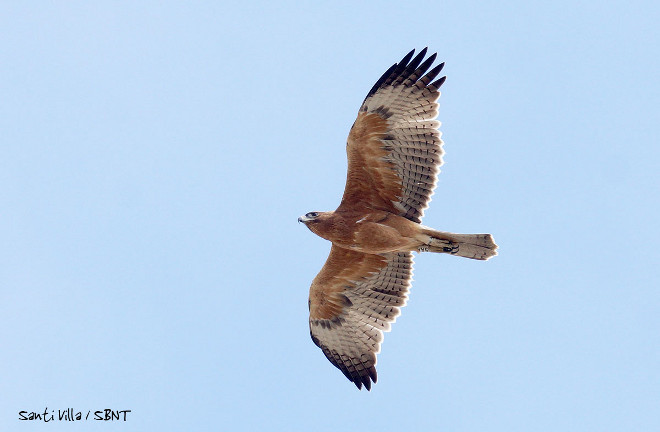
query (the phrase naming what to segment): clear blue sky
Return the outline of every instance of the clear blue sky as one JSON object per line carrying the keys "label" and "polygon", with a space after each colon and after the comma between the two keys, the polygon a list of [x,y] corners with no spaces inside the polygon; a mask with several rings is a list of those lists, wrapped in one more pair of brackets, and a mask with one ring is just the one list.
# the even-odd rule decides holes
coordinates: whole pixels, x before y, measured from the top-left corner
{"label": "clear blue sky", "polygon": [[[119,431],[242,430],[660,431],[660,295],[658,279],[660,191],[659,10],[656,2],[371,2],[233,2],[153,2],[3,2],[0,6],[0,318],[1,369],[0,430],[74,430],[73,424],[18,422],[18,411],[132,409]],[[379,380],[371,392],[357,391],[312,343],[307,329],[308,286],[327,256],[329,245],[295,221],[306,211],[335,209],[344,188],[345,140],[362,99],[382,72],[411,49],[426,46],[446,62],[440,117],[447,156],[425,224],[445,231],[494,233],[501,255],[485,263],[432,254],[417,257],[410,301],[386,338],[378,362]]]}

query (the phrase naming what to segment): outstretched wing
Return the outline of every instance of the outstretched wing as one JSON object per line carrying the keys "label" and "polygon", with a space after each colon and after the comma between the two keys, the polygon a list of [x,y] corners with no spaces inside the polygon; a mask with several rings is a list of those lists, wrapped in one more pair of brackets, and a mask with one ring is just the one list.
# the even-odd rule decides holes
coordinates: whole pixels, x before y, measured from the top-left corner
{"label": "outstretched wing", "polygon": [[383,332],[390,330],[390,325],[400,313],[400,308],[405,305],[412,275],[413,256],[411,252],[403,252],[378,255],[366,254],[338,247],[333,245],[329,256],[324,266],[311,285],[309,300],[311,338],[333,364],[343,372],[346,377],[360,389],[363,384],[368,391],[371,387],[371,382],[377,382],[376,363],[376,355],[380,350],[380,344],[383,339]]}
{"label": "outstretched wing", "polygon": [[442,143],[438,129],[440,124],[437,120],[439,89],[446,77],[433,81],[440,72],[445,63],[438,65],[429,70],[437,54],[430,55],[425,61],[426,47],[413,59],[414,50],[393,66],[378,80],[366,97],[349,134],[347,145],[348,167],[347,181],[342,201],[338,210],[349,210],[363,206],[389,211],[420,223],[436,184],[436,177],[442,162]]}

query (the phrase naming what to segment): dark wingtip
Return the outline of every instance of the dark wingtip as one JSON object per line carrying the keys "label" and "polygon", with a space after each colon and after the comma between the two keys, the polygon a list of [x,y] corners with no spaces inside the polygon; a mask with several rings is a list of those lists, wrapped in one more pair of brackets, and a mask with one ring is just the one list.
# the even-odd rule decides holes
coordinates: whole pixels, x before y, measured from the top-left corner
{"label": "dark wingtip", "polygon": [[370,377],[374,384],[375,383],[377,382],[377,371],[375,367],[373,366],[368,370]]}
{"label": "dark wingtip", "polygon": [[416,70],[426,55],[426,48],[422,50],[421,50],[419,54],[406,65],[405,74],[408,75]]}
{"label": "dark wingtip", "polygon": [[368,374],[361,374],[357,376],[349,377],[349,375],[345,373],[345,374],[356,386],[360,391],[363,385],[367,391],[370,391],[373,383],[374,385],[377,381],[377,374],[376,370],[374,366],[373,366],[366,370]]}
{"label": "dark wingtip", "polygon": [[425,47],[419,52],[416,58],[419,58],[421,63],[421,59],[423,59],[426,55],[428,49]]}
{"label": "dark wingtip", "polygon": [[[392,65],[377,81],[370,90],[364,100],[365,101],[379,90],[387,86],[396,86],[401,84],[407,80],[412,84],[416,82],[425,73],[425,84],[431,81],[437,76],[444,66],[444,62],[436,66],[427,73],[426,72],[437,58],[437,53],[432,53],[428,58],[424,59],[428,52],[428,47],[424,47],[413,59],[416,50],[414,48],[404,56],[399,62]],[[439,80],[435,81],[431,86],[435,85],[436,90],[444,81],[444,77]]]}
{"label": "dark wingtip", "polygon": [[362,390],[362,385],[368,391],[372,390],[371,389],[372,383],[369,377],[367,376],[359,376],[351,380],[356,386],[358,390]]}
{"label": "dark wingtip", "polygon": [[369,391],[371,390],[371,382],[368,377],[364,381],[364,385],[366,390]]}
{"label": "dark wingtip", "polygon": [[398,63],[401,67],[401,65],[405,67],[408,63],[414,54],[415,53],[415,49],[413,49],[407,54],[403,57],[403,59]]}
{"label": "dark wingtip", "polygon": [[445,81],[446,80],[446,76],[443,76],[430,85],[436,88],[440,88]]}

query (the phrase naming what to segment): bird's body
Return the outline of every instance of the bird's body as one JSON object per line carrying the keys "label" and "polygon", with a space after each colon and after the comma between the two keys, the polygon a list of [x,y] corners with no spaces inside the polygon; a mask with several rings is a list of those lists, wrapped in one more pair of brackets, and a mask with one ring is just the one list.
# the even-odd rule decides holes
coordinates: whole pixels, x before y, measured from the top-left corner
{"label": "bird's body", "polygon": [[402,217],[386,211],[364,209],[364,210],[324,212],[306,224],[312,232],[340,247],[360,252],[375,254],[393,252],[401,252],[415,250],[420,245],[418,225]]}
{"label": "bird's body", "polygon": [[483,260],[496,255],[496,246],[490,234],[457,234],[433,230],[420,223],[435,186],[443,151],[436,119],[440,86],[444,81],[444,77],[433,82],[444,64],[429,69],[435,59],[435,53],[424,61],[425,49],[413,59],[414,50],[382,76],[367,95],[349,134],[347,145],[348,169],[346,186],[341,203],[334,212],[311,212],[299,218],[311,231],[333,244],[327,262],[311,284],[309,301],[311,338],[332,363],[336,366],[360,389],[363,385],[369,390],[377,378],[375,366],[383,335],[405,304],[412,275],[412,252],[436,252]]}
{"label": "bird's body", "polygon": [[477,259],[487,259],[495,255],[494,246],[489,234],[457,234],[437,231],[390,212],[381,210],[362,209],[349,211],[317,212],[318,216],[312,220],[306,221],[301,217],[301,222],[306,222],[309,229],[314,233],[340,247],[364,253],[375,254],[412,251],[421,252],[442,252]]}

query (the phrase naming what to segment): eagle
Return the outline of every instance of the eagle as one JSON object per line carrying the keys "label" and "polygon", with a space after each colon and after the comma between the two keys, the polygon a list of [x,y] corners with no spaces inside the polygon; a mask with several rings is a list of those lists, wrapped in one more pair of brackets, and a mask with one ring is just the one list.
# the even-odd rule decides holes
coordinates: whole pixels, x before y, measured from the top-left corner
{"label": "eagle", "polygon": [[310,334],[313,341],[323,352],[329,361],[360,389],[364,386],[368,391],[377,380],[376,363],[384,332],[388,331],[406,302],[411,283],[413,264],[413,252],[436,252],[479,260],[486,260],[496,255],[497,246],[490,234],[457,234],[435,230],[420,224],[435,188],[443,153],[437,117],[439,89],[447,77],[436,79],[445,63],[432,66],[436,58],[435,53],[426,58],[427,47],[414,57],[414,49],[386,71],[369,91],[360,108],[348,136],[346,149],[348,162],[347,179],[341,203],[335,211],[307,213],[297,219],[314,233],[332,243],[329,255],[323,267],[311,284],[308,301]]}

